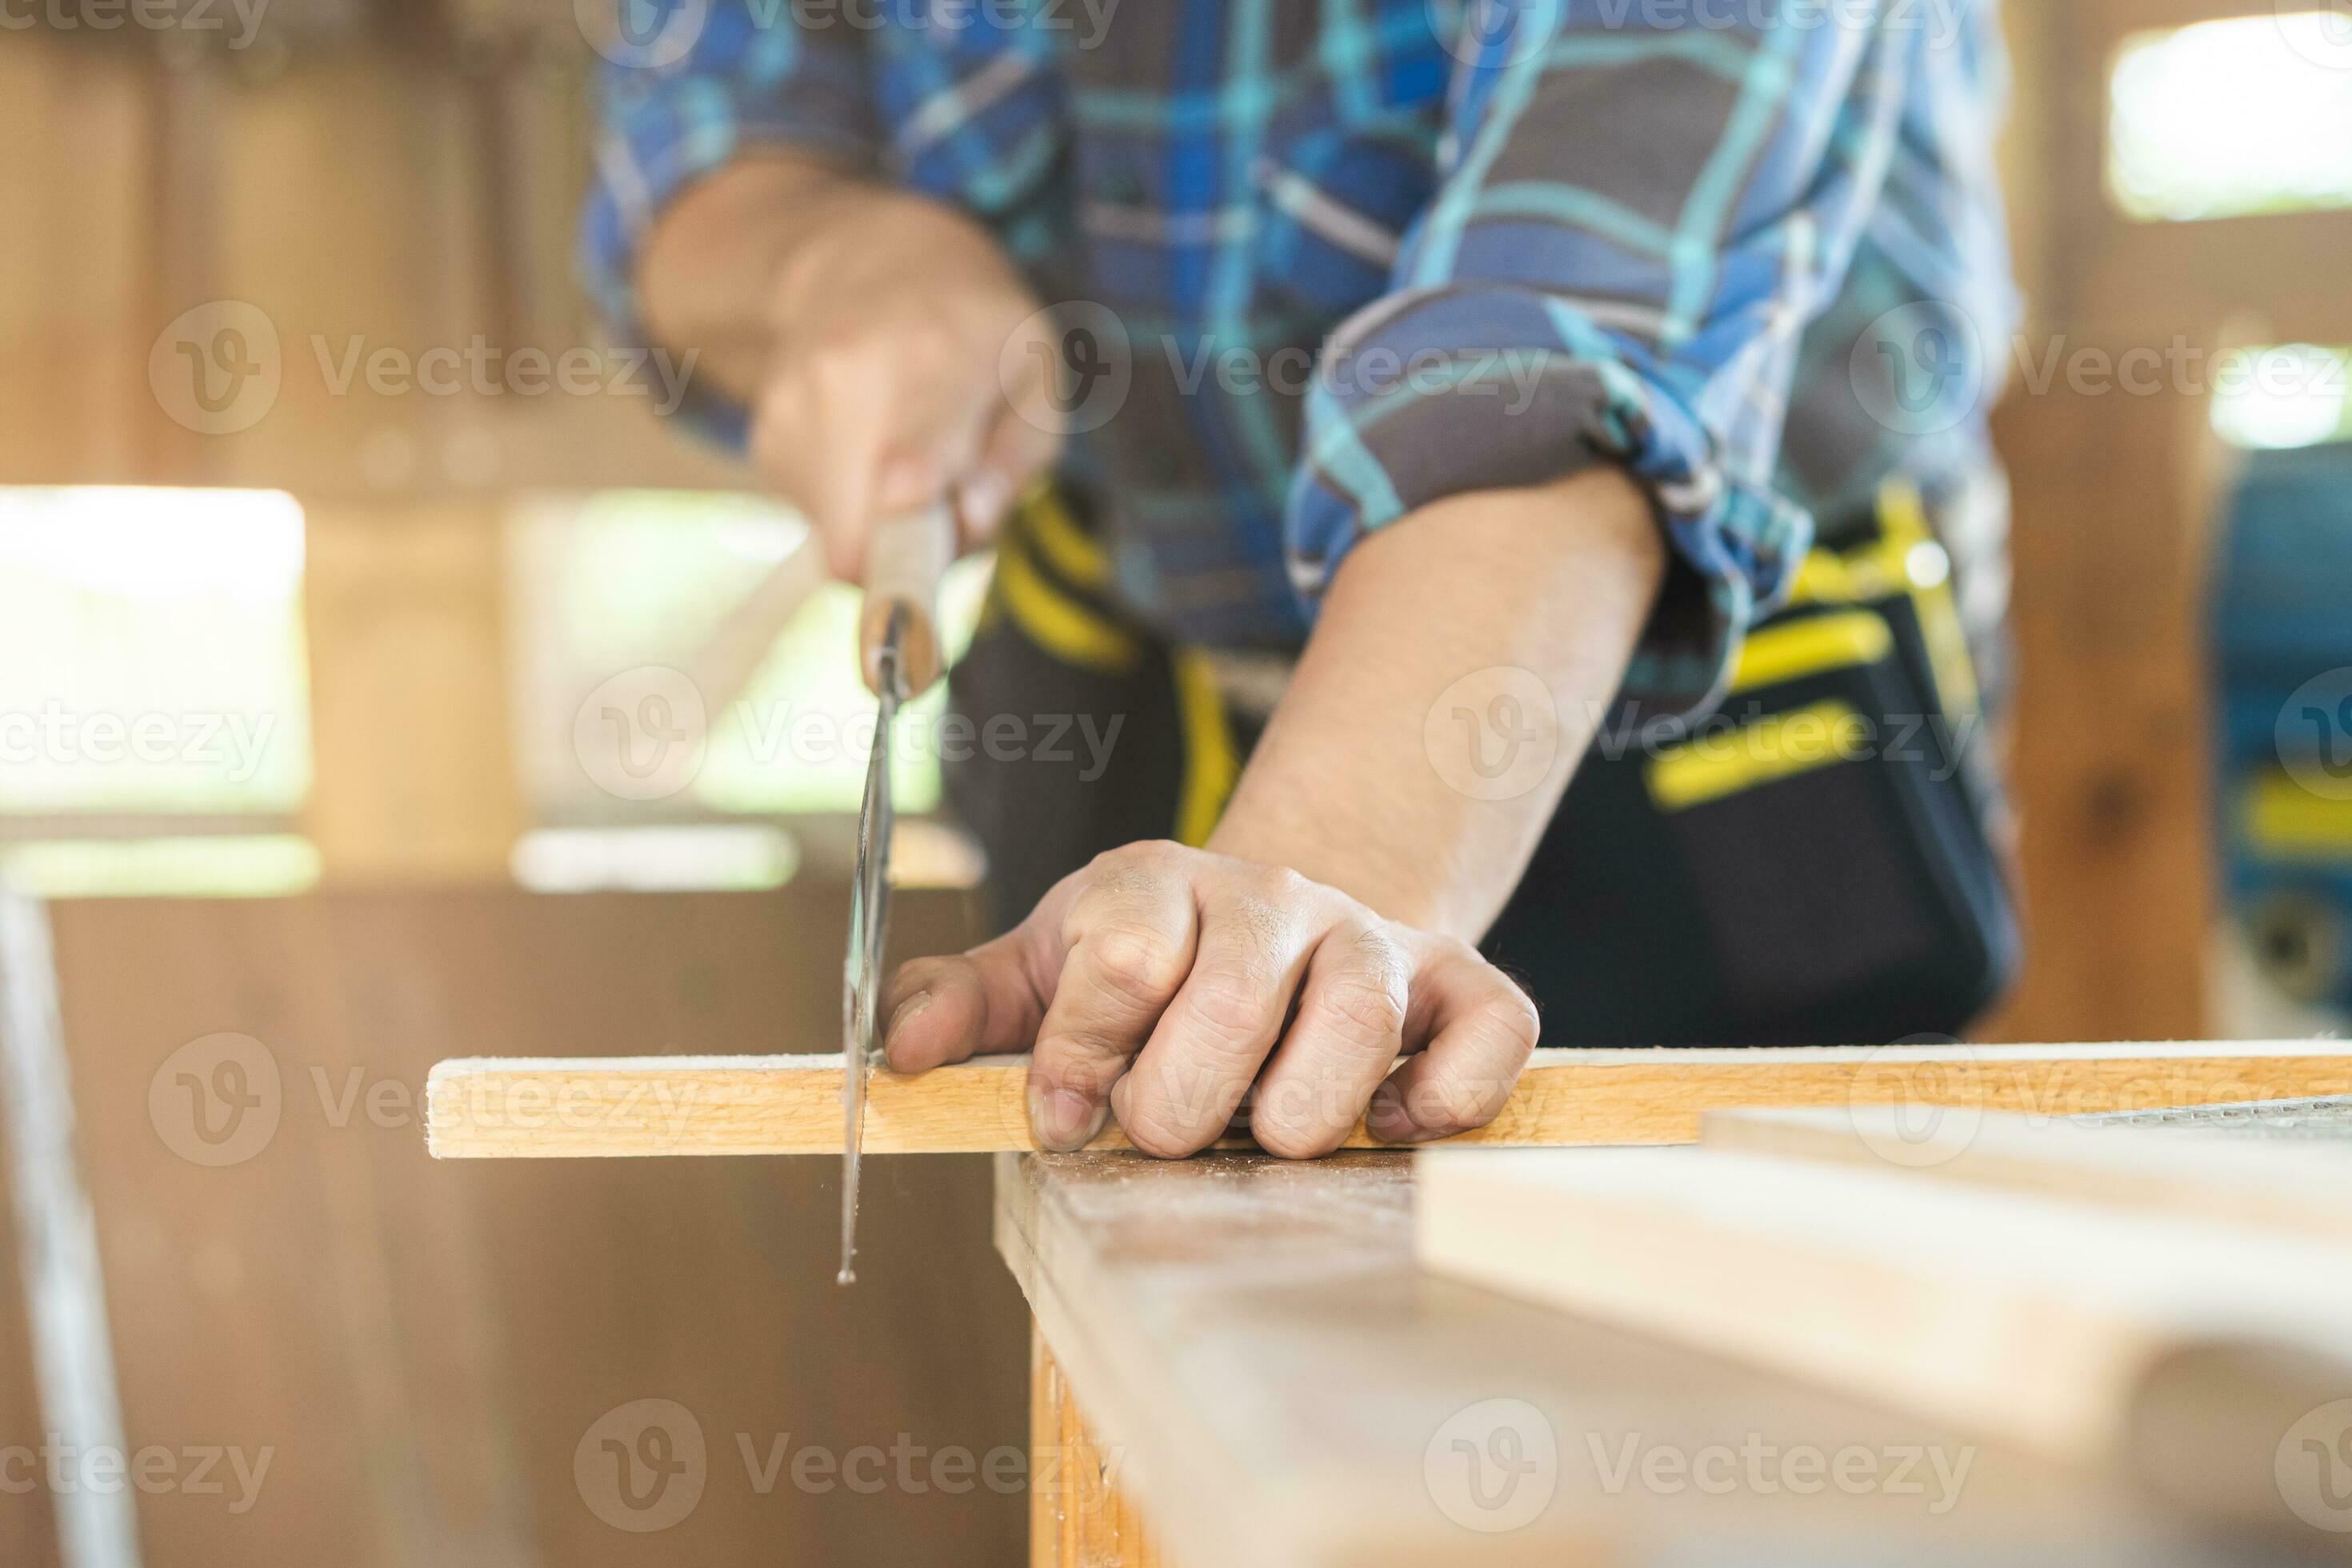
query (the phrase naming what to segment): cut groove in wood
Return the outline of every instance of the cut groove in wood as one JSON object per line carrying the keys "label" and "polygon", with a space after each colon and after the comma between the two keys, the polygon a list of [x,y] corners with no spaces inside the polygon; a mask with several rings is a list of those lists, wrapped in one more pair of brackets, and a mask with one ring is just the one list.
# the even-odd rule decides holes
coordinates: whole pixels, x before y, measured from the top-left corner
{"label": "cut groove in wood", "polygon": [[[1924,1046],[1762,1050],[1549,1050],[1537,1052],[1500,1117],[1456,1142],[1530,1147],[1677,1144],[1696,1142],[1706,1111],[1771,1107],[1825,1110],[1888,1105],[2019,1112],[2039,1117],[2352,1094],[2352,1044],[2322,1042],[2013,1047]],[[840,1153],[841,1056],[837,1055],[556,1059],[474,1058],[441,1062],[428,1079],[427,1130],[431,1152],[440,1159]],[[870,1086],[865,1148],[875,1153],[1032,1151],[1025,1112],[1026,1057],[1000,1057],[948,1067],[917,1079],[878,1072]],[[1114,1125],[1091,1147],[1130,1147]],[[1348,1147],[1382,1148],[1359,1126]]]}

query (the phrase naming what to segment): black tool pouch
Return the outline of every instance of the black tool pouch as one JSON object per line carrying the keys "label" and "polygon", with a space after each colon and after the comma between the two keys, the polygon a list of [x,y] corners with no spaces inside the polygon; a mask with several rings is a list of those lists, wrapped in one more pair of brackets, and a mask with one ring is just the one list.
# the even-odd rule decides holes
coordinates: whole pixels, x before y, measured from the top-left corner
{"label": "black tool pouch", "polygon": [[1544,1005],[1547,1046],[1862,1044],[1959,1031],[2008,987],[2020,958],[2013,904],[1993,826],[2002,809],[1988,728],[1945,574],[1915,497],[1891,500],[1839,549],[1810,559],[1794,604],[1752,632],[1734,692],[1716,716],[1671,746],[1647,748],[1623,734],[1605,735],[1584,765],[1487,950],[1501,964],[1528,973]]}

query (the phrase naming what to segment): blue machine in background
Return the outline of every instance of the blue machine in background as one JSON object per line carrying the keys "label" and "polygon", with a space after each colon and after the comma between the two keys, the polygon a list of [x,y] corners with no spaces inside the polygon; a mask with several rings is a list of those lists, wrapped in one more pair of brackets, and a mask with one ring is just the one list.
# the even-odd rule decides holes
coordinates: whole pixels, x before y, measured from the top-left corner
{"label": "blue machine in background", "polygon": [[2228,506],[2215,584],[2213,645],[2218,680],[2218,808],[2225,887],[2231,915],[2263,978],[2292,1001],[2352,1015],[2352,443],[2253,455]]}

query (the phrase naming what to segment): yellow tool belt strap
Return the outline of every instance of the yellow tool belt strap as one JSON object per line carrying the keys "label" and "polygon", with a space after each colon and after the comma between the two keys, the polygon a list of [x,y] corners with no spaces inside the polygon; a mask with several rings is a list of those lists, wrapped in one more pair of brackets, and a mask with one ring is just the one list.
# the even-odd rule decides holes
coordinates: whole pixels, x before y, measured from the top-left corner
{"label": "yellow tool belt strap", "polygon": [[[1108,596],[1112,565],[1101,543],[1080,524],[1057,489],[1041,481],[1017,502],[998,548],[994,576],[982,616],[983,627],[1003,618],[1058,662],[1096,674],[1115,677],[1135,674],[1153,645],[1149,634],[1120,615]],[[1167,649],[1182,743],[1184,771],[1171,837],[1195,847],[1206,843],[1233,793],[1241,767],[1240,751],[1213,663],[1202,650],[1177,645]]]}

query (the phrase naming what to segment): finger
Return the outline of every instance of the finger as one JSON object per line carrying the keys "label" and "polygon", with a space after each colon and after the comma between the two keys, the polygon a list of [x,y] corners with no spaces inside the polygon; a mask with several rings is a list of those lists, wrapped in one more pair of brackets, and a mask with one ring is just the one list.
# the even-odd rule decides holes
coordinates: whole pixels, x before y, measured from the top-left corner
{"label": "finger", "polygon": [[1031,1048],[1044,1014],[1045,991],[1039,984],[1033,941],[1025,931],[1016,931],[961,954],[912,960],[897,970],[885,991],[884,1055],[893,1071],[913,1074],[982,1054],[1014,1053]]}
{"label": "finger", "polygon": [[842,374],[839,367],[813,364],[788,369],[763,392],[753,435],[753,458],[773,487],[802,510],[824,548],[829,571],[840,581],[859,580],[888,430],[877,405],[882,389],[873,374]]}
{"label": "finger", "polygon": [[971,473],[958,491],[958,516],[965,542],[974,547],[992,542],[1014,500],[1051,466],[1060,448],[1060,437],[1012,405],[1002,407]]}
{"label": "finger", "polygon": [[1426,956],[1413,980],[1414,1000],[1406,1026],[1406,1047],[1425,1037],[1428,1047],[1409,1058],[1374,1091],[1367,1115],[1368,1130],[1385,1142],[1407,1143],[1450,1137],[1487,1124],[1501,1111],[1538,1041],[1541,1023],[1532,1000],[1515,983],[1465,945],[1445,942]]}
{"label": "finger", "polygon": [[1087,869],[1063,921],[1064,956],[1038,1035],[1028,1086],[1031,1125],[1041,1146],[1056,1151],[1080,1148],[1100,1131],[1110,1113],[1112,1090],[1192,968],[1197,917],[1190,877],[1155,847],[1141,847],[1104,857]]}
{"label": "finger", "polygon": [[1398,941],[1374,922],[1363,921],[1343,923],[1322,937],[1310,959],[1299,1009],[1251,1098],[1250,1124],[1255,1141],[1269,1152],[1293,1159],[1318,1158],[1342,1146],[1402,1051],[1413,969]]}
{"label": "finger", "polygon": [[1231,1124],[1257,1072],[1279,1038],[1316,940],[1325,928],[1302,896],[1307,884],[1290,873],[1277,873],[1213,895],[1202,902],[1198,952],[1181,987],[1112,1098],[1123,1131],[1139,1150],[1165,1158],[1182,1158],[1213,1142]]}
{"label": "finger", "polygon": [[900,378],[901,395],[893,401],[893,440],[878,480],[874,502],[877,511],[888,516],[930,506],[957,489],[977,473],[993,430],[999,401],[992,384],[966,389],[910,374]]}

